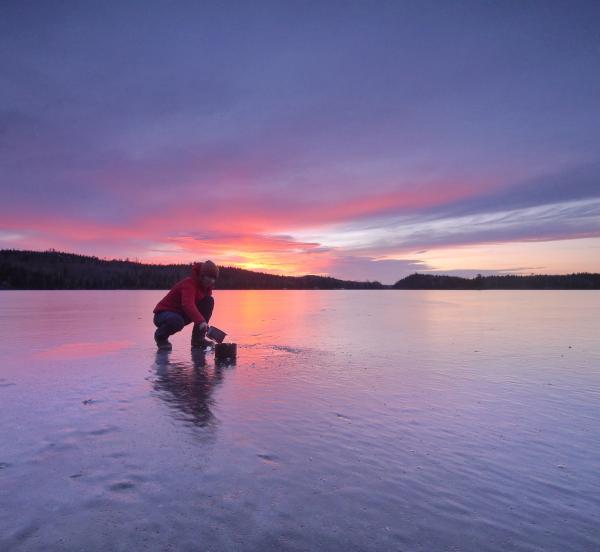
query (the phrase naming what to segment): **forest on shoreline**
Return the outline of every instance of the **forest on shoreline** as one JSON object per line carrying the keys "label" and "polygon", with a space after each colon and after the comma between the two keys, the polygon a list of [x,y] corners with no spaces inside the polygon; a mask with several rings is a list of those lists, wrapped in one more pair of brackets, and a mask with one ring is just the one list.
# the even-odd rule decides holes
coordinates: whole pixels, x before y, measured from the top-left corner
{"label": "forest on shoreline", "polygon": [[[0,289],[168,289],[175,283],[191,274],[191,264],[177,264],[167,265],[145,264],[129,260],[105,260],[95,257],[55,251],[51,250],[42,252],[14,250],[0,250]],[[320,276],[281,276],[251,271],[233,267],[219,267],[220,275],[217,284],[217,289],[380,289],[384,287],[380,282],[355,282]]]}
{"label": "forest on shoreline", "polygon": [[[145,264],[129,260],[106,260],[95,257],[51,250],[42,252],[0,249],[0,289],[168,289],[176,282],[190,275],[190,264],[161,265]],[[218,289],[383,289],[417,290],[424,289],[486,290],[491,289],[600,289],[600,273],[582,273],[566,275],[495,275],[470,278],[432,274],[412,274],[389,286],[373,281],[360,282],[316,275],[298,276],[282,276],[246,270],[234,267],[220,267],[220,277],[217,285]]]}

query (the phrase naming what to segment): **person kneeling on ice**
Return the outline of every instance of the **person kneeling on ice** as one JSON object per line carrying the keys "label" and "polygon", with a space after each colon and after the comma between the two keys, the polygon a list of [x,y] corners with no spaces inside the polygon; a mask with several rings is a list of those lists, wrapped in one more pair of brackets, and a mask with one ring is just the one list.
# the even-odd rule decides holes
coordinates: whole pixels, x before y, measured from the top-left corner
{"label": "person kneeling on ice", "polygon": [[208,328],[208,324],[214,308],[214,300],[212,296],[212,289],[218,277],[219,272],[218,268],[211,260],[201,263],[197,263],[192,266],[192,275],[175,284],[168,293],[156,306],[154,310],[154,323],[157,328],[154,335],[158,349],[169,350],[173,347],[167,338],[182,330],[184,326],[192,322],[194,323],[191,341],[192,347],[202,348],[213,344],[205,338]]}

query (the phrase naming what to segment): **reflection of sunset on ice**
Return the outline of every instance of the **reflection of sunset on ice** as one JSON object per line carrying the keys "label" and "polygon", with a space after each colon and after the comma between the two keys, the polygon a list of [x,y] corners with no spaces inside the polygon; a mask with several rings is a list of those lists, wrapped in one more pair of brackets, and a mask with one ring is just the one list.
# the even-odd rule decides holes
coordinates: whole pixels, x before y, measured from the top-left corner
{"label": "reflection of sunset on ice", "polygon": [[217,290],[214,323],[238,344],[237,362],[218,362],[213,351],[190,348],[188,331],[172,335],[173,351],[155,350],[149,312],[164,290],[2,291],[0,315],[0,417],[0,550],[136,550],[145,538],[148,550],[241,550],[413,551],[600,550],[597,446],[600,436],[597,394],[600,384],[597,319],[600,297],[596,291],[307,291]]}
{"label": "reflection of sunset on ice", "polygon": [[132,346],[134,344],[129,341],[108,341],[105,342],[68,343],[53,347],[35,354],[36,358],[50,359],[51,358],[65,360],[63,359],[90,357],[99,356],[118,351]]}

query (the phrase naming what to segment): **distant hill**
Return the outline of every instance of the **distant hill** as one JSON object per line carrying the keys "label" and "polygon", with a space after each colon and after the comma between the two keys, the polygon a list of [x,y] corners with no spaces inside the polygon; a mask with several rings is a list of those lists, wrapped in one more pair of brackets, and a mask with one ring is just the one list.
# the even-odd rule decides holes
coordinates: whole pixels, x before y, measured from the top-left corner
{"label": "distant hill", "polygon": [[416,273],[398,281],[391,287],[395,289],[416,290],[452,289],[457,290],[525,289],[600,289],[600,273],[581,273],[566,275],[529,275],[525,276],[509,275],[478,276],[472,279],[443,275],[420,274]]}
{"label": "distant hill", "polygon": [[[54,251],[41,252],[14,250],[0,250],[0,289],[168,289],[176,282],[190,275],[190,264],[158,265],[141,263],[128,260],[105,260],[94,257]],[[393,286],[385,286],[378,282],[359,282],[313,275],[296,277],[292,276],[279,276],[232,267],[220,267],[220,277],[217,285],[218,289],[403,289],[407,290],[448,289],[480,290],[491,289],[600,289],[600,274],[584,273],[566,275],[494,276],[480,276],[470,279],[447,275],[413,274],[396,282]]]}
{"label": "distant hill", "polygon": [[[168,289],[176,282],[190,275],[190,264],[168,265],[144,264],[127,260],[103,260],[96,257],[53,251],[40,252],[13,250],[0,250],[0,289]],[[297,277],[273,275],[230,267],[220,267],[220,275],[217,285],[218,289],[380,289],[384,287],[378,282],[358,282],[313,275]]]}

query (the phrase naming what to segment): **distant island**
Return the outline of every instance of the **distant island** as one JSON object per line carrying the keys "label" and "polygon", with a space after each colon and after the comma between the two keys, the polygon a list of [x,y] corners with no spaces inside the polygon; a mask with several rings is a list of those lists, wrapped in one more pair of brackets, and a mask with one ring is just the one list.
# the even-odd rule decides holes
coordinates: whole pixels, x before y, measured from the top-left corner
{"label": "distant island", "polygon": [[600,273],[577,273],[566,275],[500,275],[478,276],[471,279],[447,275],[413,274],[400,280],[393,285],[392,289],[417,290],[433,290],[437,289],[462,290],[543,289],[600,289]]}
{"label": "distant island", "polygon": [[[190,264],[176,264],[168,265],[146,264],[129,260],[105,260],[95,257],[55,251],[0,250],[0,289],[45,289],[169,289],[174,283],[190,274]],[[462,290],[517,289],[600,289],[600,273],[582,273],[566,275],[508,275],[478,276],[472,279],[445,275],[413,274],[397,281],[394,285],[384,285],[376,281],[360,282],[316,275],[296,276],[283,276],[251,271],[233,267],[220,267],[219,289],[258,289],[271,290],[280,289],[303,290],[315,289],[332,290],[337,289]]]}

